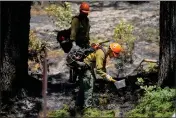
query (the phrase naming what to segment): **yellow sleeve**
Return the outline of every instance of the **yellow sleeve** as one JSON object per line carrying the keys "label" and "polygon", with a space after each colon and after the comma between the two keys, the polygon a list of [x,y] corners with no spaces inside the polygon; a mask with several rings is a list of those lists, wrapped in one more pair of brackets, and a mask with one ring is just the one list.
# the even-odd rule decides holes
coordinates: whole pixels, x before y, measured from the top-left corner
{"label": "yellow sleeve", "polygon": [[96,68],[97,74],[98,74],[103,78],[107,77],[106,76],[105,67],[104,61],[105,59],[105,55],[103,51],[102,50],[98,50],[96,53]]}
{"label": "yellow sleeve", "polygon": [[95,56],[95,52],[91,53],[84,59],[84,61],[87,65],[91,66],[91,64],[94,60]]}
{"label": "yellow sleeve", "polygon": [[71,41],[75,41],[76,40],[76,36],[79,26],[79,19],[77,18],[73,18],[71,25],[71,32],[70,39]]}
{"label": "yellow sleeve", "polygon": [[104,52],[100,49],[95,52],[88,55],[84,60],[84,61],[87,65],[91,66],[91,63],[94,62],[95,62],[96,66],[95,64],[97,73],[98,74],[103,78],[107,77],[106,76],[105,67],[104,60],[105,62],[105,56]]}

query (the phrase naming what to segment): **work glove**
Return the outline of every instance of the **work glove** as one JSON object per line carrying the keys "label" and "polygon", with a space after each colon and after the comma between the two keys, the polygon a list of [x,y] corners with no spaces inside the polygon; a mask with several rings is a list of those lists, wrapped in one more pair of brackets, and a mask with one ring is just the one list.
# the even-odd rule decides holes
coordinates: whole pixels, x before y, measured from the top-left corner
{"label": "work glove", "polygon": [[85,67],[86,65],[84,62],[76,61],[76,64],[80,67]]}
{"label": "work glove", "polygon": [[72,44],[73,47],[77,46],[76,45],[75,41],[73,41]]}
{"label": "work glove", "polygon": [[76,45],[75,41],[72,41],[72,48],[70,52],[72,52],[76,51],[80,49],[80,47]]}
{"label": "work glove", "polygon": [[111,77],[111,76],[107,74],[106,77],[107,81],[113,82],[113,83],[117,81],[115,80]]}

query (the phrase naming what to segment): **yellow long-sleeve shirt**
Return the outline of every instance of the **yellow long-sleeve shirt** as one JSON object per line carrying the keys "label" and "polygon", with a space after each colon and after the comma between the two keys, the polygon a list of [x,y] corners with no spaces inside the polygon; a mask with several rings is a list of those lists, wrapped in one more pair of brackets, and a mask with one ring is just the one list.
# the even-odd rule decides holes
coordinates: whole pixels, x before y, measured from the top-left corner
{"label": "yellow long-sleeve shirt", "polygon": [[85,63],[90,66],[94,66],[96,69],[97,74],[98,74],[103,78],[107,77],[106,76],[106,70],[105,66],[106,62],[106,56],[102,49],[99,49],[94,52],[88,55],[84,60]]}

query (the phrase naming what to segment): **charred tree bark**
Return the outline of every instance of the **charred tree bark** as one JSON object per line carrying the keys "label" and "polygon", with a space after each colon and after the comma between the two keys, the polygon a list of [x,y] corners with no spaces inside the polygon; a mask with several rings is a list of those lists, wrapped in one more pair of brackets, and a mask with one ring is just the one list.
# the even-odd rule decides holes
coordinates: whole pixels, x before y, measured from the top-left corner
{"label": "charred tree bark", "polygon": [[1,54],[0,75],[0,93],[2,98],[2,102],[6,102],[10,96],[12,98],[23,85],[28,75],[28,63],[27,65],[28,57],[28,48],[29,36],[30,24],[29,26],[30,20],[30,10],[31,2],[12,2],[4,1],[6,2],[1,2],[1,31],[1,42],[0,46],[1,50]]}
{"label": "charred tree bark", "polygon": [[172,2],[161,1],[160,4],[160,66],[159,64],[160,70],[159,68],[158,85],[160,86],[172,86],[176,83],[174,81],[176,78],[176,2],[172,1]]}

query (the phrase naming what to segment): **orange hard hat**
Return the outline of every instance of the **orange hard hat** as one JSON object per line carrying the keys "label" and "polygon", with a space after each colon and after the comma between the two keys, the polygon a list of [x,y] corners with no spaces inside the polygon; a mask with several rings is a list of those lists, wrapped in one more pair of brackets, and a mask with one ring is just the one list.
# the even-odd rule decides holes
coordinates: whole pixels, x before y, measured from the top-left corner
{"label": "orange hard hat", "polygon": [[82,4],[80,6],[80,11],[82,11],[84,13],[89,13],[90,9],[90,7],[88,3],[84,2],[82,2]]}
{"label": "orange hard hat", "polygon": [[122,50],[122,48],[120,44],[116,43],[111,43],[110,46],[111,51],[112,50],[114,57],[117,57]]}

